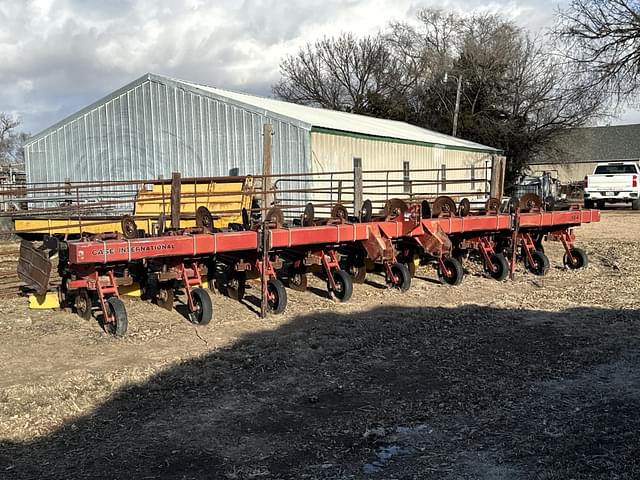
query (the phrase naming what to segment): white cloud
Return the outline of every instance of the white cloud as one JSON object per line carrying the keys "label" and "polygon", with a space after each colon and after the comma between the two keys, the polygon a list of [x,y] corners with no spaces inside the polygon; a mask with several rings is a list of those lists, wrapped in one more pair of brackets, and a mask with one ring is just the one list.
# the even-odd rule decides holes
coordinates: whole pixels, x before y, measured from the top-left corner
{"label": "white cloud", "polygon": [[418,8],[438,5],[466,12],[477,10],[503,13],[525,26],[535,30],[550,23],[558,0],[493,1],[473,0],[430,1],[426,0],[326,0],[322,2],[306,0],[279,2],[260,0],[188,0],[180,2],[169,0],[38,0],[16,1],[2,0],[0,4],[0,57],[3,63],[0,69],[0,110],[21,112],[26,130],[36,132],[148,71],[222,87],[267,94],[278,78],[278,66],[283,56],[316,39],[348,31],[361,35],[375,33],[391,21],[412,19]]}

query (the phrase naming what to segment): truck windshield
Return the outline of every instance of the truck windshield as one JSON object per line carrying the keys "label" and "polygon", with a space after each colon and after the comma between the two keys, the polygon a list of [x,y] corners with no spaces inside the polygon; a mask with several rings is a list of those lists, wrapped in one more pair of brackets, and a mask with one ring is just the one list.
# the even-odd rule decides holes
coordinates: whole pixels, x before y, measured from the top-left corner
{"label": "truck windshield", "polygon": [[594,174],[633,174],[637,173],[635,165],[631,164],[614,164],[610,165],[598,165],[595,170]]}

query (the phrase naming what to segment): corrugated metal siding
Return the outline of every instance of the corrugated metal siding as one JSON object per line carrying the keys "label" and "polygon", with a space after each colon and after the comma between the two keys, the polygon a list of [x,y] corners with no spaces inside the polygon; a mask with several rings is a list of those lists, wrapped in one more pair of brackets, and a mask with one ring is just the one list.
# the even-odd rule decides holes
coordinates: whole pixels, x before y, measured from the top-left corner
{"label": "corrugated metal siding", "polygon": [[116,180],[169,178],[172,172],[179,172],[184,176],[211,176],[237,174],[260,174],[262,166],[262,127],[264,123],[272,123],[274,127],[273,173],[290,172],[306,172],[309,168],[309,135],[306,129],[211,98],[155,81],[147,80],[77,116],[25,146],[27,182],[46,182],[96,180]]}
{"label": "corrugated metal siding", "polygon": [[[388,190],[389,197],[407,197],[402,184],[402,171],[404,162],[409,161],[411,173],[409,178],[413,181],[428,180],[434,181],[432,186],[422,186],[412,189],[412,195],[439,194],[455,195],[456,191],[477,191],[479,198],[486,188],[486,180],[491,178],[492,155],[488,153],[464,151],[388,141],[372,140],[344,135],[336,135],[320,132],[311,132],[311,145],[312,167],[314,172],[342,171],[353,172],[353,157],[362,158],[362,171],[397,171],[397,173],[368,174],[364,180],[374,178],[385,181],[388,177],[396,186]],[[443,192],[441,184],[435,180],[441,180],[440,173],[441,165],[446,165],[447,169],[462,168],[466,171],[448,171],[446,177],[448,181],[455,180],[469,179],[471,165],[475,166],[475,182],[450,185]],[[378,188],[374,199],[381,200],[386,197],[386,189]],[[438,169],[439,171],[431,173],[426,172],[418,173],[414,171],[421,169]],[[349,173],[345,178],[353,176]]]}

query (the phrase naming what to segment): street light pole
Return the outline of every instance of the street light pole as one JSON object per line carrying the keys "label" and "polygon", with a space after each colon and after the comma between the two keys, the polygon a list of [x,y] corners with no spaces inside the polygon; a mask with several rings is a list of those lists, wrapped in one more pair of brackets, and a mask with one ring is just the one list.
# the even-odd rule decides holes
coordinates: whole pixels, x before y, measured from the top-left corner
{"label": "street light pole", "polygon": [[453,122],[452,135],[454,137],[456,136],[457,130],[458,117],[459,113],[460,101],[462,86],[462,75],[458,75],[457,80],[458,80],[457,85],[457,89],[455,106]]}

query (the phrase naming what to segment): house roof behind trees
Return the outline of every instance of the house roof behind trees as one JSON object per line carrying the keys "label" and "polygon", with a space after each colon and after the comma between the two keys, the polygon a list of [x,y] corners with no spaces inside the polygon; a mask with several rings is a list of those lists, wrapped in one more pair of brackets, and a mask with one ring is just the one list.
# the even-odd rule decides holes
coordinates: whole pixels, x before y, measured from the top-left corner
{"label": "house roof behind trees", "polygon": [[640,159],[640,124],[577,128],[568,130],[566,134],[558,138],[553,146],[553,152],[536,159],[532,164],[559,163],[572,163]]}

